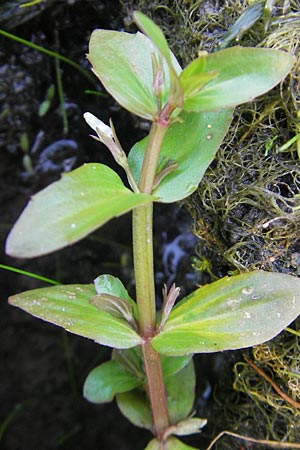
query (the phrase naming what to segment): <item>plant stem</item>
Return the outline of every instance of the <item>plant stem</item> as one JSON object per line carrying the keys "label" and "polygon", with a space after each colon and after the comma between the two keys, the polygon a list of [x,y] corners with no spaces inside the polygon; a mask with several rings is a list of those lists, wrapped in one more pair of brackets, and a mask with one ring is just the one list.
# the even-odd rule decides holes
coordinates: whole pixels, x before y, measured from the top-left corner
{"label": "plant stem", "polygon": [[141,334],[144,338],[145,342],[142,346],[144,364],[147,381],[147,391],[151,407],[154,425],[155,433],[158,438],[163,435],[164,431],[169,427],[169,420],[167,402],[160,358],[156,351],[152,347],[150,339],[154,336],[156,321],[156,314],[155,293],[154,280],[152,230],[152,215],[153,205],[149,204],[136,208],[133,212],[133,239],[134,261],[136,285],[136,292],[138,315],[138,322]]}
{"label": "plant stem", "polygon": [[[136,207],[133,212],[133,247],[138,317],[138,322],[141,334],[145,341],[142,347],[145,370],[147,381],[147,391],[151,406],[156,437],[161,438],[164,432],[170,425],[168,413],[167,400],[160,358],[158,354],[151,345],[151,339],[155,333],[156,323],[156,313],[153,256],[153,203]],[[152,192],[161,145],[167,129],[167,123],[154,122],[151,127],[142,167],[139,185],[140,192],[149,193]]]}
{"label": "plant stem", "polygon": [[157,166],[161,147],[165,134],[167,130],[167,126],[158,122],[153,122],[149,135],[148,142],[144,158],[140,177],[139,186],[140,191],[146,193],[151,194],[153,187]]}
{"label": "plant stem", "polygon": [[156,436],[160,439],[164,434],[165,431],[170,425],[164,380],[161,363],[159,354],[153,349],[150,341],[147,341],[142,347],[145,370],[147,377],[147,392],[150,400],[155,431]]}
{"label": "plant stem", "polygon": [[[133,246],[136,289],[137,304],[139,325],[142,336],[146,339],[151,338],[155,330],[156,313],[154,277],[153,258],[153,204],[151,203],[136,208],[133,212]],[[160,150],[167,128],[166,123],[153,122],[150,132],[144,158],[140,177],[139,186],[140,192],[151,194],[153,187]]]}
{"label": "plant stem", "polygon": [[155,330],[156,314],[154,278],[153,255],[152,213],[153,207],[152,203],[136,208],[133,212],[133,246],[137,302],[138,316],[138,323],[141,334],[146,340],[153,336]]}

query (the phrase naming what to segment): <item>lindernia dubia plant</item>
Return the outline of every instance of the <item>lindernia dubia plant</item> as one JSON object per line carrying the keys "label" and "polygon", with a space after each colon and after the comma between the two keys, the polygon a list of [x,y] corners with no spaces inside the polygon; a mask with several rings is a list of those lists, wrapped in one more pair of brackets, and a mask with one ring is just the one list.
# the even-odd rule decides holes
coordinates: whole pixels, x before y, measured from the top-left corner
{"label": "lindernia dubia plant", "polygon": [[107,403],[115,398],[121,411],[133,424],[151,430],[154,436],[147,446],[147,450],[178,450],[193,449],[176,437],[198,432],[206,423],[206,419],[193,417],[195,375],[192,358],[194,353],[213,352],[248,347],[272,339],[300,314],[300,279],[288,275],[255,271],[224,278],[198,289],[179,301],[180,289],[174,285],[162,291],[162,311],[156,311],[153,260],[152,211],[154,202],[171,203],[188,197],[197,187],[218,149],[230,124],[234,107],[268,91],[286,77],[295,61],[290,54],[277,50],[235,47],[210,54],[202,52],[183,70],[170,50],[162,32],[148,17],[135,11],[134,18],[142,33],[131,34],[101,29],[93,32],[90,41],[88,58],[95,74],[114,99],[127,110],[151,122],[149,135],[134,145],[127,157],[118,139],[112,123],[108,126],[88,112],[83,116],[96,134],[95,138],[108,147],[116,161],[126,172],[129,186],[125,186],[117,174],[104,164],[89,163],[63,175],[61,179],[33,196],[8,236],[6,250],[9,255],[26,258],[40,256],[77,242],[114,217],[132,211],[134,265],[136,297],[132,299],[119,279],[103,273],[90,284],[61,285],[32,290],[9,297],[9,302],[37,317],[60,326],[71,332],[113,348],[111,360],[93,369],[86,379],[83,390],[85,398],[94,403]]}

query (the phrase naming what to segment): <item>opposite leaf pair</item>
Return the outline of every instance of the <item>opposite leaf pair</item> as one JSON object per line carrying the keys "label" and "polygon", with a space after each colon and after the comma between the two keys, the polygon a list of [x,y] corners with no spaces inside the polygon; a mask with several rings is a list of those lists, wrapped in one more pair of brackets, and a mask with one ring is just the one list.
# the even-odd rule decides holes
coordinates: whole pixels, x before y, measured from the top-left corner
{"label": "opposite leaf pair", "polygon": [[[257,271],[222,279],[198,289],[178,302],[157,335],[152,338],[151,343],[155,350],[162,355],[170,356],[189,355],[195,353],[205,353],[247,347],[269,340],[292,322],[300,313],[299,293],[300,289],[300,280],[296,277],[275,273]],[[113,311],[113,304],[109,310],[105,303],[95,305],[94,300],[99,293],[119,297],[131,307],[136,318],[135,304],[118,278],[103,274],[95,280],[96,288],[92,285],[68,285],[37,289],[18,294],[10,298],[10,303],[27,311],[33,315],[60,326],[71,332],[94,340],[99,343],[118,349],[132,348],[143,343],[143,339],[125,317]]]}
{"label": "opposite leaf pair", "polygon": [[[169,161],[173,162],[173,169],[153,191],[153,197],[136,192],[131,193],[112,170],[101,164],[88,164],[67,174],[60,180],[34,196],[13,228],[7,240],[6,251],[10,256],[31,257],[46,254],[77,242],[112,218],[148,202],[158,201],[166,203],[178,201],[190,195],[197,187],[218,149],[230,124],[232,111],[229,107],[247,101],[271,88],[286,76],[294,61],[291,55],[277,50],[241,48],[236,47],[209,55],[202,55],[183,70],[170,50],[160,29],[151,21],[140,13],[135,13],[137,22],[150,38],[140,33],[134,35],[123,32],[100,30],[94,31],[90,40],[89,57],[94,71],[107,89],[120,104],[133,113],[150,120],[155,120],[159,114],[157,101],[153,92],[153,54],[163,65],[163,84],[162,109],[170,96],[171,82],[179,82],[186,97],[182,107],[175,109],[177,119],[168,129],[161,149],[159,162]],[[131,184],[138,184],[148,138],[144,138],[131,149],[127,162],[134,179]],[[112,130],[103,124],[101,132],[111,137]],[[204,84],[203,79],[213,73],[213,77]],[[35,234],[31,233],[34,226]]]}

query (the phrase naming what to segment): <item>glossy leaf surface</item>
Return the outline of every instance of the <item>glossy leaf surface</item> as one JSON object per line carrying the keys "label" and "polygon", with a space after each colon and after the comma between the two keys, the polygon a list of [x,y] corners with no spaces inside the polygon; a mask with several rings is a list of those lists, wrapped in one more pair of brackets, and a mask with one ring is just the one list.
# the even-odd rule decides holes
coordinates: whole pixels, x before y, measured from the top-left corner
{"label": "glossy leaf surface", "polygon": [[[148,37],[140,33],[132,34],[108,30],[95,30],[92,34],[90,41],[88,58],[92,65],[94,72],[107,90],[115,99],[119,103],[126,109],[135,114],[151,121],[157,113],[157,103],[153,91],[153,79],[152,56],[154,54],[158,55],[158,50]],[[164,65],[165,84],[166,86],[165,98],[167,97],[170,84],[168,65],[165,60]],[[180,73],[181,69],[175,57],[171,55],[172,61],[175,68],[176,72]]]}
{"label": "glossy leaf surface", "polygon": [[[232,115],[232,110],[225,110],[217,113],[205,113],[201,114],[191,113],[184,113],[180,115],[181,123],[177,122],[172,124],[168,130],[162,145],[161,155],[161,159],[176,161],[178,167],[163,179],[153,193],[157,197],[159,202],[168,203],[178,201],[192,194],[198,186],[207,168],[212,161],[226,133],[230,123]],[[129,163],[133,172],[135,179],[138,180],[141,169],[143,156],[147,143],[147,137],[136,144],[131,150],[129,156]]]}
{"label": "glossy leaf surface", "polygon": [[68,331],[81,336],[92,339],[97,343],[118,348],[128,348],[133,347],[141,343],[141,338],[130,326],[125,320],[117,318],[105,311],[101,311],[89,303],[95,294],[95,289],[93,285],[62,285],[27,291],[13,296],[9,298],[9,303],[22,309],[32,315],[51,323],[62,327]]}
{"label": "glossy leaf surface", "polygon": [[138,380],[128,372],[123,369],[116,361],[107,361],[92,370],[89,374],[84,383],[83,392],[84,397],[89,401],[93,403],[104,403],[112,401],[116,394],[129,391],[137,387],[142,382]]}
{"label": "glossy leaf surface", "polygon": [[62,248],[80,240],[114,217],[118,216],[129,211],[139,205],[151,201],[152,197],[142,194],[136,194],[125,187],[117,174],[107,166],[95,163],[90,163],[63,175],[59,181],[53,183],[32,197],[8,236],[6,247],[6,252],[11,256],[27,258],[43,255]]}
{"label": "glossy leaf surface", "polygon": [[94,280],[94,284],[97,294],[103,294],[107,293],[127,300],[131,303],[135,303],[131,298],[128,293],[122,282],[118,278],[113,276],[109,274],[104,274],[99,276]]}
{"label": "glossy leaf surface", "polygon": [[[278,50],[258,48],[251,48],[234,47],[207,55],[204,72],[208,73],[217,71],[218,75],[205,85],[200,92],[193,96],[186,99],[183,108],[187,111],[213,111],[234,106],[249,101],[271,89],[283,79],[284,79],[291,69],[295,61],[292,55]],[[199,74],[203,71],[202,62],[199,66]],[[184,77],[184,70],[181,76]],[[188,66],[185,70],[189,71]]]}
{"label": "glossy leaf surface", "polygon": [[300,279],[284,274],[257,271],[236,276],[224,278],[194,291],[191,295],[180,301],[171,313],[161,333],[152,340],[153,347],[160,353],[168,355],[179,355],[191,353],[211,352],[249,347],[266,341],[274,337],[300,315]]}

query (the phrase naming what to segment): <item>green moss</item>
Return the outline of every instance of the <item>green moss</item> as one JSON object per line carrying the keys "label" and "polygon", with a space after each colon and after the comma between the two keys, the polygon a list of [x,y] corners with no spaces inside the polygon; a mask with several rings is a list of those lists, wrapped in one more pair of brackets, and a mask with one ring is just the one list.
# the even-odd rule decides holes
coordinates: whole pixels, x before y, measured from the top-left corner
{"label": "green moss", "polygon": [[[227,271],[260,269],[283,272],[300,276],[300,177],[299,142],[294,137],[300,134],[299,115],[299,72],[299,45],[300,23],[299,2],[291,2],[291,8],[283,14],[283,9],[278,6],[277,15],[270,22],[266,35],[262,39],[261,24],[256,22],[253,30],[243,36],[241,43],[282,49],[292,52],[297,59],[294,69],[281,86],[254,102],[237,108],[231,129],[214,163],[208,171],[195,195],[185,204],[194,219],[194,230],[200,241],[198,248],[199,259],[209,259],[211,271],[219,276],[224,275]],[[224,384],[218,390],[214,417],[220,418],[215,421],[215,433],[221,429],[228,429],[250,437],[286,442],[299,443],[299,410],[293,407],[279,396],[271,385],[244,361],[236,363],[234,371],[234,391]],[[284,333],[272,341],[253,349],[252,360],[295,401],[300,401],[299,337]],[[234,443],[233,437],[226,437],[216,444],[216,449],[223,450],[231,449]],[[291,143],[284,152],[280,151],[287,142]],[[252,449],[261,449],[261,445],[252,445]]]}
{"label": "green moss", "polygon": [[[239,431],[248,435],[250,430],[261,438],[275,440],[281,442],[290,442],[299,443],[300,429],[300,409],[287,401],[276,391],[269,381],[264,378],[246,362],[240,362],[235,365],[234,372],[235,376],[234,389],[239,392],[239,414],[235,414],[235,424],[238,423]],[[299,350],[300,340],[298,336],[285,332],[272,341],[253,348],[251,358],[257,367],[261,368],[282,391],[286,395],[293,401],[300,403],[300,377]]]}
{"label": "green moss", "polygon": [[299,115],[300,104],[299,91],[299,51],[300,13],[291,12],[273,21],[269,26],[268,34],[258,45],[288,50],[293,53],[297,59],[294,69],[281,86],[254,102],[240,107],[236,110],[232,126],[214,163],[207,172],[196,194],[186,204],[194,219],[195,233],[204,244],[204,249],[199,250],[200,257],[207,257],[216,261],[215,268],[212,263],[213,271],[260,269],[291,273],[300,276],[299,262],[300,258],[300,184],[299,141],[296,137],[300,134]]}

